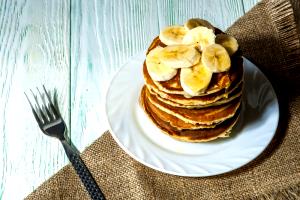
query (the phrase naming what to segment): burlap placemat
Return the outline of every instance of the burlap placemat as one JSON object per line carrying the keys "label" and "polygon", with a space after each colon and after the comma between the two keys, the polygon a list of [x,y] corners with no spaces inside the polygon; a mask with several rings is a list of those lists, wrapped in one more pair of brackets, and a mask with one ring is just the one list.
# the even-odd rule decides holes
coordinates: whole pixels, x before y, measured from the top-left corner
{"label": "burlap placemat", "polygon": [[[300,199],[300,193],[300,89],[291,86],[300,85],[297,81],[300,74],[300,43],[293,11],[292,4],[287,0],[264,0],[236,22],[228,31],[237,38],[245,56],[257,64],[268,76],[276,87],[280,101],[280,124],[274,139],[265,151],[256,159],[244,167],[223,175],[201,178],[192,178],[173,176],[156,171],[142,165],[131,158],[119,147],[108,132],[97,140],[82,153],[83,159],[89,168],[108,199],[136,199],[140,200],[159,199],[268,199]],[[26,200],[41,199],[89,199],[88,195],[72,167],[67,165],[28,196]]]}

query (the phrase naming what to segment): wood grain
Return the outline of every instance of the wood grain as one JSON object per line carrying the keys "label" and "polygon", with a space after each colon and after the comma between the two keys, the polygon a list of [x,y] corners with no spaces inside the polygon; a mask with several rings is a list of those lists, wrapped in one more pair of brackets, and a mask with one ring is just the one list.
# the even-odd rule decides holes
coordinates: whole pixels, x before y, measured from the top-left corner
{"label": "wood grain", "polygon": [[68,122],[69,86],[69,2],[67,1],[11,0],[1,0],[0,7],[0,100],[0,146],[1,150],[0,155],[0,196],[3,199],[21,199],[64,165],[65,165],[67,160],[61,147],[57,140],[44,136],[39,129],[34,119],[28,104],[25,98],[24,92],[43,84],[50,89],[57,88],[59,93],[59,102],[61,106],[64,117]]}
{"label": "wood grain", "polygon": [[261,1],[262,0],[243,0],[243,4],[245,13],[249,11],[255,4]]}
{"label": "wood grain", "polygon": [[[72,137],[73,141],[81,150],[88,144],[97,138],[108,128],[105,118],[104,104],[105,100],[106,90],[112,76],[122,65],[130,57],[141,51],[145,50],[155,36],[159,33],[157,7],[155,1],[115,1],[105,0],[103,1],[73,1],[71,19],[72,23],[72,42],[71,61],[72,67],[71,74],[72,86],[71,84],[72,116]],[[132,78],[137,76],[133,74]]]}
{"label": "wood grain", "polygon": [[159,20],[160,28],[170,25],[179,24],[184,24],[185,21],[190,18],[201,18],[205,19],[209,21],[214,25],[224,30],[233,23],[236,19],[244,14],[243,6],[243,2],[240,0],[214,0],[210,1],[202,0],[192,0],[188,1],[172,0],[163,0],[158,2],[159,16]]}

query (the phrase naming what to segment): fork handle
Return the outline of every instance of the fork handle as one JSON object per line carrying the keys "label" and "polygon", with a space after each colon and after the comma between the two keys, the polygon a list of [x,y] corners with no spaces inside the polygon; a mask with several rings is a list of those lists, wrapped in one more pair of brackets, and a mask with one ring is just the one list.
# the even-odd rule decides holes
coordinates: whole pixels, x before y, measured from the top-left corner
{"label": "fork handle", "polygon": [[76,149],[71,146],[66,140],[61,140],[62,144],[69,159],[76,172],[84,185],[90,196],[93,200],[105,200],[104,194],[103,194],[92,175],[80,157],[79,154]]}

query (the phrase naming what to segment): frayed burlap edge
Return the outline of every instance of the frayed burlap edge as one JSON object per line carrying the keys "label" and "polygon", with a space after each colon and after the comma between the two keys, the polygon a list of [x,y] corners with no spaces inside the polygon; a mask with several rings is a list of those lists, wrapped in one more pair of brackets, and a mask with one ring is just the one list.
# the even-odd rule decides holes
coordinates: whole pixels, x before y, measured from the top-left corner
{"label": "frayed burlap edge", "polygon": [[297,75],[296,79],[300,78],[300,73],[298,74],[293,73],[295,71],[300,72],[299,65],[300,67],[300,40],[296,23],[295,19],[294,12],[291,2],[284,0],[270,0],[266,1],[265,5],[266,11],[269,15],[271,20],[275,25],[279,41],[282,47],[283,55],[286,55],[285,60],[285,68],[293,71],[290,71],[294,76]]}
{"label": "frayed burlap edge", "polygon": [[250,199],[253,200],[296,200],[300,199],[300,183],[299,183],[295,185],[282,190],[276,191],[271,191],[270,193],[266,194],[260,194],[260,195]]}

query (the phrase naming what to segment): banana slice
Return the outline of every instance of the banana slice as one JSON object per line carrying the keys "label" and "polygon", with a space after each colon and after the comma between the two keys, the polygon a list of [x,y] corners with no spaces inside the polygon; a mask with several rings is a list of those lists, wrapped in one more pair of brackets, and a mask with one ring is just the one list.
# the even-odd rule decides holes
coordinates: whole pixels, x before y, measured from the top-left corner
{"label": "banana slice", "polygon": [[159,38],[164,44],[169,45],[175,45],[182,44],[183,37],[184,37],[187,32],[187,30],[182,26],[171,26],[164,28],[160,33]]}
{"label": "banana slice", "polygon": [[202,60],[203,65],[210,69],[213,72],[221,72],[228,71],[231,65],[231,62],[230,57],[228,53],[224,47],[218,44],[213,44],[209,46],[208,46],[203,50],[202,55],[201,62]]}
{"label": "banana slice", "polygon": [[173,68],[183,68],[190,67],[200,62],[201,55],[200,54],[193,46],[181,45],[170,45],[172,46],[167,46],[161,50],[161,52],[159,58],[163,64]]}
{"label": "banana slice", "polygon": [[207,29],[212,29],[214,31],[215,29],[213,25],[211,24],[206,20],[198,18],[192,18],[187,21],[186,22],[184,25],[184,27],[188,30],[190,30],[199,26],[203,26],[209,28]]}
{"label": "banana slice", "polygon": [[209,29],[203,26],[199,26],[197,27],[192,29],[187,32],[183,39],[183,44],[192,45],[196,46],[201,50],[202,50],[207,46],[215,43],[215,37],[216,37],[212,29]]}
{"label": "banana slice", "polygon": [[238,49],[239,46],[237,40],[232,36],[225,34],[220,34],[216,35],[216,37],[215,41],[216,43],[221,45],[228,51],[229,55],[233,55]]}
{"label": "banana slice", "polygon": [[146,64],[148,72],[151,78],[155,81],[166,81],[172,79],[177,73],[177,69],[172,68],[162,63],[161,62],[159,58],[160,54],[163,49],[162,47],[156,47],[155,49],[151,50],[148,54],[146,58]]}
{"label": "banana slice", "polygon": [[211,80],[212,76],[212,72],[206,67],[201,63],[198,63],[198,64],[192,67],[188,68],[182,68],[180,72],[180,82],[182,87],[185,92],[192,96],[196,96],[205,91],[209,84]]}

